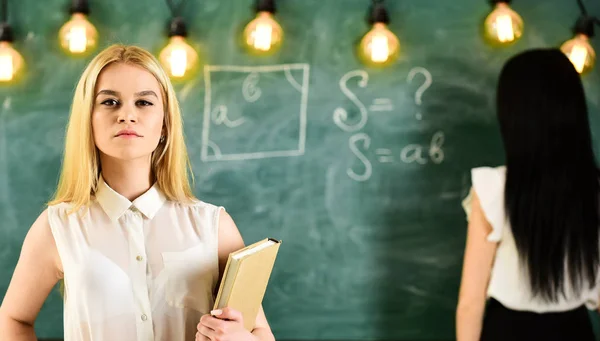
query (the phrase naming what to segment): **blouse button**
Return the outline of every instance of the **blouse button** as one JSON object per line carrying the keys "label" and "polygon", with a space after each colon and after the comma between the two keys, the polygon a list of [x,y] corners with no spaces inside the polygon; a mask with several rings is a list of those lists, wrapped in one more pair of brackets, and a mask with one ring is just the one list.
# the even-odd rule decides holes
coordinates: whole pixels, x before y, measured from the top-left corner
{"label": "blouse button", "polygon": [[139,255],[136,257],[137,262],[138,261],[142,261],[143,259],[143,257]]}
{"label": "blouse button", "polygon": [[143,314],[141,316],[141,320],[144,321],[148,320],[147,319],[147,315]]}

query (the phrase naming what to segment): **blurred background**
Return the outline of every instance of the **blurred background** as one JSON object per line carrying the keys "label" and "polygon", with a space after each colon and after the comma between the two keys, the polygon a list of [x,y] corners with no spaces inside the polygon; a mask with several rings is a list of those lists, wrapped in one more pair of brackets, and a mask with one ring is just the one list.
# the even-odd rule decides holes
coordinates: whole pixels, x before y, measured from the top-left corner
{"label": "blurred background", "polygon": [[[470,189],[470,169],[480,165],[495,166],[503,163],[503,153],[494,108],[496,80],[503,63],[514,54],[530,48],[561,47],[582,73],[596,145],[600,126],[600,80],[593,50],[600,42],[593,35],[594,15],[600,15],[600,1],[583,1],[589,17],[585,17],[576,0],[521,0],[497,4],[484,0],[283,0],[254,2],[250,0],[88,0],[2,0],[0,47],[0,299],[6,291],[26,233],[57,186],[65,131],[75,85],[89,60],[101,49],[115,43],[132,44],[146,48],[159,58],[172,78],[184,114],[185,133],[195,177],[195,193],[201,200],[225,207],[236,222],[247,244],[269,237],[283,240],[263,305],[277,340],[452,340],[466,228],[461,202]],[[46,302],[35,326],[40,339],[62,339],[62,301],[57,289]]]}

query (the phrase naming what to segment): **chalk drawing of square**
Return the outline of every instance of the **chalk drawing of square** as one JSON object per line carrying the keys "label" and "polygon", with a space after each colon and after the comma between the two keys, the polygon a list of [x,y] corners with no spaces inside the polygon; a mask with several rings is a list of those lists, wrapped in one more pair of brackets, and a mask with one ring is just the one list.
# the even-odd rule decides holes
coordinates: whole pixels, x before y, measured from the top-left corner
{"label": "chalk drawing of square", "polygon": [[307,108],[309,85],[309,64],[282,64],[280,65],[258,66],[208,65],[204,66],[205,91],[201,157],[202,161],[226,161],[301,156],[305,153]]}

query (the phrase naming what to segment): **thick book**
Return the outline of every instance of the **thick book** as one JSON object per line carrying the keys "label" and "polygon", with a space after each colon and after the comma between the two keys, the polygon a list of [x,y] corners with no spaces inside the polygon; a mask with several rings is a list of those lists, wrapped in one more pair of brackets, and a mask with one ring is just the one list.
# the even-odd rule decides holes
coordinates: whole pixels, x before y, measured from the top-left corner
{"label": "thick book", "polygon": [[281,241],[270,238],[267,238],[243,248],[230,254],[224,271],[217,296],[214,305],[214,309],[221,309],[227,307],[240,311],[243,315],[244,327],[250,331],[255,327],[255,321],[263,299],[274,264],[277,256]]}

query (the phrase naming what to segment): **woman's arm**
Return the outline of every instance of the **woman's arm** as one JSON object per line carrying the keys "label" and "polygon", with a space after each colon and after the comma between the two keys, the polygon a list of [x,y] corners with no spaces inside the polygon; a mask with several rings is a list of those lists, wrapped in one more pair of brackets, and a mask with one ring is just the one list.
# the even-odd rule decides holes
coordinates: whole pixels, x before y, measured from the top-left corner
{"label": "woman's arm", "polygon": [[476,193],[472,190],[472,207],[469,219],[467,238],[464,257],[463,271],[456,315],[456,325],[457,341],[479,341],[480,337],[486,300],[486,293],[497,247],[497,243],[487,241],[487,237],[493,229],[485,217]]}
{"label": "woman's arm", "polygon": [[[220,278],[222,277],[228,258],[229,254],[244,247],[244,242],[240,234],[238,229],[230,215],[226,212],[222,211],[220,216],[219,229],[218,254],[219,252],[219,268]],[[252,334],[262,341],[274,341],[275,339],[268,323],[262,307],[261,306],[256,318],[255,327],[252,332]]]}
{"label": "woman's arm", "polygon": [[23,341],[37,340],[33,326],[37,316],[44,302],[52,289],[62,276],[62,268],[56,245],[51,232],[46,211],[44,211],[33,224],[26,236],[16,268],[0,309],[0,340]]}

